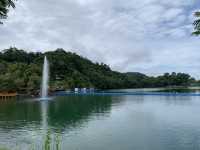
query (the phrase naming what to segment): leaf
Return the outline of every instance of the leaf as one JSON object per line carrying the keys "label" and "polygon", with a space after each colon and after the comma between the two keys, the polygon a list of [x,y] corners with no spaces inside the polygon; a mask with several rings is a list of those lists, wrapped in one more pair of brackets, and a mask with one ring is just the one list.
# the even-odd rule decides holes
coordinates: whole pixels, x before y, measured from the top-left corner
{"label": "leaf", "polygon": [[14,4],[13,0],[8,0],[8,4],[9,8],[10,6],[14,8],[15,8],[15,4]]}
{"label": "leaf", "polygon": [[196,36],[200,35],[200,31],[195,31],[191,34],[193,35],[197,35]]}
{"label": "leaf", "polygon": [[200,12],[198,11],[194,13],[194,16],[199,17],[200,17]]}

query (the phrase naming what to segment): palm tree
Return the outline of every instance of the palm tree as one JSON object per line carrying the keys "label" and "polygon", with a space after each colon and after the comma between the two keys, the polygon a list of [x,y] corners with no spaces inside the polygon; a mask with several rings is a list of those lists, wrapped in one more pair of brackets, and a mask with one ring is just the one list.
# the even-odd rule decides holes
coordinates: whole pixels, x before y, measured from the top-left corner
{"label": "palm tree", "polygon": [[[0,19],[6,19],[7,18],[7,14],[9,9],[8,8],[10,7],[15,8],[15,4],[14,1],[16,0],[0,0]],[[2,24],[1,20],[0,23],[1,24]]]}
{"label": "palm tree", "polygon": [[200,12],[195,12],[195,14],[194,14],[197,19],[195,20],[193,24],[194,26],[195,31],[191,34],[196,35],[198,35],[196,36],[200,35]]}

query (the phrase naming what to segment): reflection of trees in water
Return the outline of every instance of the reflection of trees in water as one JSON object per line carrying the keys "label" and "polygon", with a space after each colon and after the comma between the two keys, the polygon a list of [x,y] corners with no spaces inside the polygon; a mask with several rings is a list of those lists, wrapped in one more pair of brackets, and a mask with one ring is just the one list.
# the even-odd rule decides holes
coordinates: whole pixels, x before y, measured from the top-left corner
{"label": "reflection of trees in water", "polygon": [[[48,108],[47,112],[48,116],[48,125],[53,126],[53,128],[59,129],[64,128],[68,126],[74,127],[80,125],[84,122],[88,121],[89,118],[93,116],[103,116],[109,113],[111,108],[112,102],[112,97],[106,96],[70,96],[68,97],[59,97],[52,101],[48,102]],[[24,127],[29,125],[34,126],[39,128],[41,121],[41,114],[42,112],[40,108],[42,103],[38,101],[24,102],[18,102],[14,101],[10,102],[0,102],[0,128],[9,130]]]}
{"label": "reflection of trees in water", "polygon": [[[38,130],[42,129],[36,141],[32,141],[30,138],[30,142],[32,142],[32,149],[41,149],[47,150],[54,149],[58,150],[61,143],[61,138],[63,131],[71,130],[75,128],[79,128],[83,125],[90,120],[94,119],[96,117],[103,117],[108,116],[111,110],[112,105],[120,103],[124,98],[115,98],[108,96],[70,96],[68,97],[57,97],[55,100],[46,102],[33,101],[25,102],[15,102],[17,101],[2,103],[0,105],[0,130],[5,131],[8,133],[15,131],[23,129],[24,130]],[[20,139],[20,134],[19,137],[15,137]],[[19,143],[20,147],[22,143]],[[38,146],[38,142],[40,143]]]}
{"label": "reflection of trees in water", "polygon": [[[110,112],[112,100],[111,97],[96,97],[86,96],[82,97],[78,96],[74,96],[70,97],[60,97],[55,100],[56,101],[41,103],[42,120],[42,124],[44,133],[43,149],[47,150],[56,149],[54,150],[59,150],[61,142],[62,142],[60,138],[62,131],[66,129],[67,128],[75,128],[79,127],[83,124],[88,121],[90,117],[95,116],[103,116],[108,113]],[[55,128],[56,132],[52,130]]]}
{"label": "reflection of trees in water", "polygon": [[72,96],[68,97],[59,97],[59,102],[55,101],[49,104],[49,125],[53,126],[59,129],[59,130],[63,129],[67,126],[74,127],[80,126],[82,123],[86,122],[91,118],[89,117],[98,116],[104,116],[110,112],[112,103],[112,98],[110,97],[90,96]]}
{"label": "reflection of trees in water", "polygon": [[39,103],[37,102],[26,102],[8,101],[1,101],[0,104],[0,128],[9,129],[7,130],[23,127],[30,124],[39,125],[40,119],[40,112],[38,108],[39,107]]}

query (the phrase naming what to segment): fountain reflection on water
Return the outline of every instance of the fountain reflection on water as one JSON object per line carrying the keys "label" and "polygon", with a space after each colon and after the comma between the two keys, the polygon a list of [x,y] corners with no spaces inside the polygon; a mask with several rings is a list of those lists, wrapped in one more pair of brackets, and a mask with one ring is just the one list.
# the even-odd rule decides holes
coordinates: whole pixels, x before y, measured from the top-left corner
{"label": "fountain reflection on water", "polygon": [[[48,149],[48,150],[52,148],[57,150],[61,149],[59,147],[59,143],[58,136],[54,137],[52,137],[50,130],[48,124],[48,101],[50,98],[48,96],[48,91],[49,85],[48,87],[49,79],[49,64],[46,56],[44,57],[43,72],[42,77],[41,92],[41,96],[40,100],[44,100],[45,101],[41,101],[41,121],[42,137],[42,142],[44,139],[44,143],[42,145],[43,149]],[[54,138],[52,140],[51,142],[51,138]]]}

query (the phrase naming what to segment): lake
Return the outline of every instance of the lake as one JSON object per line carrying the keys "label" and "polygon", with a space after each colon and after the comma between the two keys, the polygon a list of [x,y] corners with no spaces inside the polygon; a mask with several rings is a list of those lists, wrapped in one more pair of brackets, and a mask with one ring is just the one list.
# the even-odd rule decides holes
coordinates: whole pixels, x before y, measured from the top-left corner
{"label": "lake", "polygon": [[[40,101],[33,99],[26,99],[0,102],[0,147],[14,150],[25,150],[29,149],[38,150],[42,149],[77,150],[189,150],[196,150],[200,149],[200,96],[184,96],[178,95],[174,96],[166,95],[123,95],[75,95],[54,97],[49,101]],[[198,90],[192,89],[192,92],[199,93]],[[120,90],[128,92],[131,90]]]}

